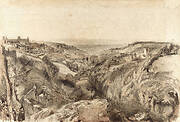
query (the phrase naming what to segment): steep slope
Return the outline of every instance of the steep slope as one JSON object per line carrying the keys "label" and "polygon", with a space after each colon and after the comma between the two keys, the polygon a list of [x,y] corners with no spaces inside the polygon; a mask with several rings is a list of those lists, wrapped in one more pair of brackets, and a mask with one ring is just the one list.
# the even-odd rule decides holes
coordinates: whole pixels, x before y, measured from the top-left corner
{"label": "steep slope", "polygon": [[162,72],[152,72],[149,70],[153,63],[161,57],[168,55],[178,55],[179,46],[165,43],[158,44],[150,42],[152,43],[138,43],[134,44],[122,49],[115,49],[115,53],[114,51],[107,55],[107,54],[102,56],[105,60],[99,62],[89,73],[89,78],[90,78],[89,82],[92,84],[102,97],[107,98],[112,105],[112,107],[117,109],[120,113],[124,113],[127,118],[133,121],[139,121],[133,116],[140,115],[141,120],[165,121],[169,121],[172,116],[174,115],[179,103],[179,80],[174,78],[170,73]]}
{"label": "steep slope", "polygon": [[[5,74],[1,80],[3,84],[7,82],[6,87],[2,93],[1,97],[5,96],[6,97],[1,99],[7,107],[10,114],[7,114],[7,118],[12,113],[11,119],[18,120],[23,120],[24,118],[28,118],[35,113],[45,108],[50,108],[56,106],[55,108],[59,108],[62,105],[77,100],[79,95],[78,91],[72,78],[70,73],[75,73],[69,69],[66,65],[64,65],[68,72],[66,72],[62,69],[63,72],[61,72],[61,67],[58,65],[53,63],[47,55],[46,57],[46,51],[37,50],[44,54],[39,57],[39,52],[29,49],[30,50],[25,50],[21,48],[15,48],[10,45],[4,45],[2,51],[4,58],[4,62]],[[8,85],[10,90],[9,96],[9,100],[5,103],[8,96],[6,92],[8,88]],[[10,105],[11,109],[14,113],[10,112]],[[57,62],[62,65],[61,62]],[[21,113],[18,111],[22,111]],[[50,47],[45,47],[48,48]]]}
{"label": "steep slope", "polygon": [[[91,55],[75,47],[57,43],[30,43],[26,45],[20,44],[2,44],[2,55],[3,60],[2,67],[3,74],[0,82],[6,86],[1,88],[0,94],[1,102],[1,114],[4,116],[3,119],[26,120],[34,118],[37,119],[46,120],[50,118],[56,120],[61,114],[61,116],[58,120],[66,121],[70,118],[78,118],[78,121],[125,121],[153,121],[164,122],[169,121],[176,116],[177,111],[179,104],[179,92],[180,88],[179,83],[179,79],[171,74],[176,70],[171,71],[168,67],[169,64],[160,65],[160,63],[164,62],[164,58],[174,56],[179,56],[179,46],[169,43],[141,42],[137,42],[121,48],[114,48],[107,50],[103,53],[98,55]],[[99,112],[99,114],[106,114],[99,119],[99,115],[93,114],[89,116],[87,114],[83,114],[86,110],[90,112]],[[102,113],[100,109],[103,105],[104,107]],[[166,66],[167,70],[162,69]],[[106,103],[103,99],[107,99]]]}

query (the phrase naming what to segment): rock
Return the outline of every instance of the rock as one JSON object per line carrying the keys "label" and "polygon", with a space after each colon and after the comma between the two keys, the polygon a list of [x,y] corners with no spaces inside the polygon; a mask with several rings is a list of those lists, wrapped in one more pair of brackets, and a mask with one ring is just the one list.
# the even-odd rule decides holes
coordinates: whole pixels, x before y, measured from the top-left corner
{"label": "rock", "polygon": [[[1,78],[1,82],[5,87],[0,86],[0,97],[2,101],[2,111],[3,119],[25,120],[34,121],[32,120],[53,121],[91,121],[98,122],[102,121],[106,122],[113,121],[119,121],[123,122],[136,121],[144,122],[153,121],[164,122],[169,121],[177,116],[177,111],[179,107],[179,79],[174,76],[178,76],[178,74],[172,74],[169,69],[164,70],[160,64],[162,61],[167,68],[168,63],[163,61],[166,56],[179,55],[179,46],[168,43],[142,42],[138,42],[129,45],[123,48],[114,48],[106,51],[102,54],[94,55],[90,56],[85,52],[74,47],[56,43],[50,44],[29,43],[28,45],[23,45],[19,44],[20,47],[23,46],[23,48],[18,48],[11,46],[3,45],[4,47],[2,53],[6,60],[1,64],[4,64],[1,72],[5,74]],[[175,67],[171,69],[174,71]]]}
{"label": "rock", "polygon": [[[124,114],[125,114],[126,118],[131,118],[131,116],[144,115],[140,117],[142,121],[148,120],[159,121],[169,121],[171,117],[173,117],[176,113],[174,112],[178,109],[179,101],[179,80],[174,77],[169,73],[163,72],[151,72],[148,70],[156,60],[157,60],[161,57],[171,54],[175,54],[170,50],[166,50],[167,47],[166,44],[160,44],[158,48],[154,48],[150,46],[154,45],[146,44],[138,44],[138,50],[144,50],[143,45],[150,50],[147,54],[146,58],[135,60],[131,59],[131,53],[124,55],[121,53],[117,54],[115,53],[108,57],[106,61],[99,65],[91,69],[89,76],[90,82],[95,88],[99,96],[107,98],[110,103],[112,108],[115,108]],[[114,56],[118,57],[122,57],[117,60],[127,60],[124,62],[114,63]],[[136,48],[135,49],[136,45],[133,45],[133,49],[132,52],[135,52]],[[127,48],[118,50],[122,52]],[[135,121],[139,121],[137,117]]]}
{"label": "rock", "polygon": [[[70,98],[75,98],[77,97],[71,93],[73,93],[75,88],[74,89],[75,82],[70,80],[73,80],[73,76],[69,74],[66,76],[65,74],[65,79],[63,79],[73,84],[72,86],[67,85],[61,78],[59,80],[58,68],[46,57],[45,57],[41,60],[24,55],[18,55],[21,57],[15,57],[16,61],[14,61],[14,57],[8,56],[7,60],[9,68],[8,72],[10,77],[10,81],[14,81],[14,87],[10,87],[13,89],[14,93],[13,100],[14,98],[13,106],[17,106],[13,108],[21,108],[19,107],[23,106],[25,115],[25,118],[28,118],[35,113],[40,111],[44,108],[54,105],[55,105],[59,106],[74,100]],[[16,74],[19,78],[13,79]],[[20,115],[20,113],[17,113],[17,115]],[[22,113],[21,111],[21,116],[22,116],[23,111]],[[14,100],[17,99],[16,101]]]}
{"label": "rock", "polygon": [[[55,112],[47,109],[45,109],[36,114],[31,117],[32,120],[49,121],[56,122],[54,121],[71,122],[80,122],[78,121],[87,122],[110,122],[107,112],[107,109],[108,103],[106,100],[102,99],[95,99],[93,100],[82,100],[74,103],[70,103],[61,107],[60,109]],[[53,113],[55,114],[52,114]]]}

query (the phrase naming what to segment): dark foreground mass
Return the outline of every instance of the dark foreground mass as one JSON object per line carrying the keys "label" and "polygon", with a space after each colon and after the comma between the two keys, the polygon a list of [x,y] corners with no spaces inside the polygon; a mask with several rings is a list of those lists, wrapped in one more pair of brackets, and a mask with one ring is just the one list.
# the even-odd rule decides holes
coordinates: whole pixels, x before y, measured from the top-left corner
{"label": "dark foreground mass", "polygon": [[23,43],[21,41],[11,42],[7,42],[2,45],[1,59],[2,57],[1,68],[1,76],[0,95],[1,103],[0,108],[2,120],[9,120],[11,119],[20,121],[24,120],[29,121],[37,120],[42,121],[91,122],[126,122],[130,121],[151,122],[168,122],[177,117],[179,102],[179,79],[172,74],[173,71],[167,70],[160,70],[163,66],[158,64],[174,56],[179,56],[179,46],[170,43],[156,42],[137,42],[124,47],[110,49],[96,55],[92,55],[87,52],[73,46],[69,46],[65,44],[55,43],[33,43],[29,42]]}

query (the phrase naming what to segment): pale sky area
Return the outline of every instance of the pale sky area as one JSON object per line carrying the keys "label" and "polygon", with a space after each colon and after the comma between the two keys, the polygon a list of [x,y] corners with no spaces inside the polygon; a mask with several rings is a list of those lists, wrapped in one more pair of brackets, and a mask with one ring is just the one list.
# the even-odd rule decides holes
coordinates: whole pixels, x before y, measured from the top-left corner
{"label": "pale sky area", "polygon": [[0,17],[1,15],[0,24],[0,36],[7,36],[10,38],[15,38],[18,36],[27,37],[27,36],[31,39],[39,41],[44,40],[50,41],[63,40],[73,39],[73,41],[69,41],[69,43],[90,44],[120,44],[125,42],[129,43],[133,41],[172,41],[176,43],[180,42],[180,8],[179,6],[180,0],[114,0],[110,1],[104,0],[78,0],[74,1],[68,0],[12,0],[0,0]]}

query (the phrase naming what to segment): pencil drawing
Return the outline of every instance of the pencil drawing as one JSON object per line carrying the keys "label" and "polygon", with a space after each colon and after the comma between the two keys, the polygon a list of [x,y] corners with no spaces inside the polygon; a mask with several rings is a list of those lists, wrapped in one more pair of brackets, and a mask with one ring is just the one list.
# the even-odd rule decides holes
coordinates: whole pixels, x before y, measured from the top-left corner
{"label": "pencil drawing", "polygon": [[69,122],[180,122],[180,62],[180,27],[180,0],[0,0],[0,94],[0,122]]}
{"label": "pencil drawing", "polygon": [[3,37],[1,48],[1,56],[3,60],[1,66],[1,72],[2,72],[0,97],[1,103],[1,120],[28,121],[49,121],[100,122],[118,122],[138,121],[143,122],[168,122],[176,118],[178,113],[179,99],[179,79],[173,75],[173,71],[163,69],[161,63],[174,57],[178,57],[180,53],[180,46],[172,43],[164,42],[135,42],[121,47],[111,48],[103,50],[96,54],[93,54],[73,46],[61,43],[47,42],[37,43],[33,42],[28,38],[22,38],[18,35],[17,39],[10,39],[7,37]]}

